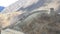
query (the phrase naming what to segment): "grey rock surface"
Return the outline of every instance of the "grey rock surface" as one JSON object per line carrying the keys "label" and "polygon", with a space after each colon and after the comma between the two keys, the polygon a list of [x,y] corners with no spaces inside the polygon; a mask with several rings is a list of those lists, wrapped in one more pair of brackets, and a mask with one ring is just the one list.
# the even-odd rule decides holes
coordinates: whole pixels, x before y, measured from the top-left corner
{"label": "grey rock surface", "polygon": [[7,30],[1,30],[1,34],[25,34],[22,32],[10,29],[5,29]]}
{"label": "grey rock surface", "polygon": [[34,13],[30,15],[26,18],[21,21],[22,20],[20,20],[15,23],[18,23],[13,26],[8,28],[19,31],[21,31],[27,34],[60,34],[60,14],[55,14],[53,15],[45,13]]}

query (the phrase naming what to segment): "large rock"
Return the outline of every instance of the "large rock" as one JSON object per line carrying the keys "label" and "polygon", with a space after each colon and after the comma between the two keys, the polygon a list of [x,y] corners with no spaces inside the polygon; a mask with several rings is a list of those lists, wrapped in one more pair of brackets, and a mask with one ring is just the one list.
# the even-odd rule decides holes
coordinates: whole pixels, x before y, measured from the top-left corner
{"label": "large rock", "polygon": [[7,29],[5,30],[1,30],[1,34],[25,34],[23,32],[17,31],[11,29]]}
{"label": "large rock", "polygon": [[47,14],[46,14],[42,13],[44,14],[36,13],[34,14],[33,14],[28,17],[24,20],[22,22],[18,23],[20,21],[16,22],[19,24],[17,24],[10,29],[13,29],[19,31],[21,31],[27,34],[60,34],[60,17],[59,19],[60,15],[58,14],[53,15]]}

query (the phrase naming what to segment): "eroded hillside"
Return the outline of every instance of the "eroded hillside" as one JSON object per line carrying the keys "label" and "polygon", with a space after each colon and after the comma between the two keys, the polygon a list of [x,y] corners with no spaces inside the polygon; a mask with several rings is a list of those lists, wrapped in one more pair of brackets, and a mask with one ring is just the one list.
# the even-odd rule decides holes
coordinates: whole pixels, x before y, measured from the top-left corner
{"label": "eroded hillside", "polygon": [[16,16],[22,13],[23,12],[14,12],[10,13],[0,14],[0,23],[1,23],[3,28],[11,24],[11,20]]}

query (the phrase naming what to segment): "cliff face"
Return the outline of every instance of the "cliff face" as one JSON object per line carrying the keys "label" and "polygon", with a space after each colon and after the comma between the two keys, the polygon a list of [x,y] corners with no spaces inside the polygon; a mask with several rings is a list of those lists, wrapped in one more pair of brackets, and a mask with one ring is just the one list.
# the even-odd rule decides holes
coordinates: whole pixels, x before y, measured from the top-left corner
{"label": "cliff face", "polygon": [[19,31],[21,31],[27,34],[60,34],[60,14],[56,14],[52,15],[45,13],[40,14],[42,13],[33,13],[33,14],[29,16],[25,19],[22,21],[20,20],[15,23],[18,23],[13,26],[8,28],[13,29]]}

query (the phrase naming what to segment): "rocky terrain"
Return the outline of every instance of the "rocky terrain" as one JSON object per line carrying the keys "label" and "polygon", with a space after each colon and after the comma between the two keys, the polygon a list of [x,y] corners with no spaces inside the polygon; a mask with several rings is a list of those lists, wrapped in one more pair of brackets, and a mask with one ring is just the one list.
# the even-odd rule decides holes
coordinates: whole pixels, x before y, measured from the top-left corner
{"label": "rocky terrain", "polygon": [[[20,0],[16,2],[4,9],[0,14],[0,22],[3,23],[3,29],[2,27],[4,33],[4,30],[8,29],[14,30],[20,32],[22,32],[26,34],[60,34],[60,14],[57,14],[60,13],[60,7],[59,9],[60,5],[60,0]],[[48,14],[48,12],[50,9],[50,8],[54,8],[55,10],[53,11],[55,11],[58,12],[54,14],[54,12],[52,14],[52,12]],[[39,10],[44,10],[42,11],[37,11]],[[23,12],[23,14],[21,13],[19,12]],[[5,31],[7,32],[9,30]],[[10,30],[9,34],[11,32]],[[48,11],[46,11],[47,9]],[[37,12],[34,12],[35,11]]]}
{"label": "rocky terrain", "polygon": [[21,14],[23,12],[12,12],[12,13],[0,14],[0,26],[2,23],[2,28],[4,28],[13,23],[11,23],[11,22],[14,17]]}
{"label": "rocky terrain", "polygon": [[22,32],[10,29],[5,29],[7,30],[1,30],[1,34],[25,34]]}
{"label": "rocky terrain", "polygon": [[28,17],[27,17],[21,21],[22,20],[19,20],[14,24],[8,27],[10,29],[12,29],[18,31],[24,32],[26,34],[60,34],[60,14],[56,13],[54,14],[53,12],[53,15],[45,13],[42,13],[42,15],[39,11],[38,13],[34,13],[28,16],[27,14]]}

